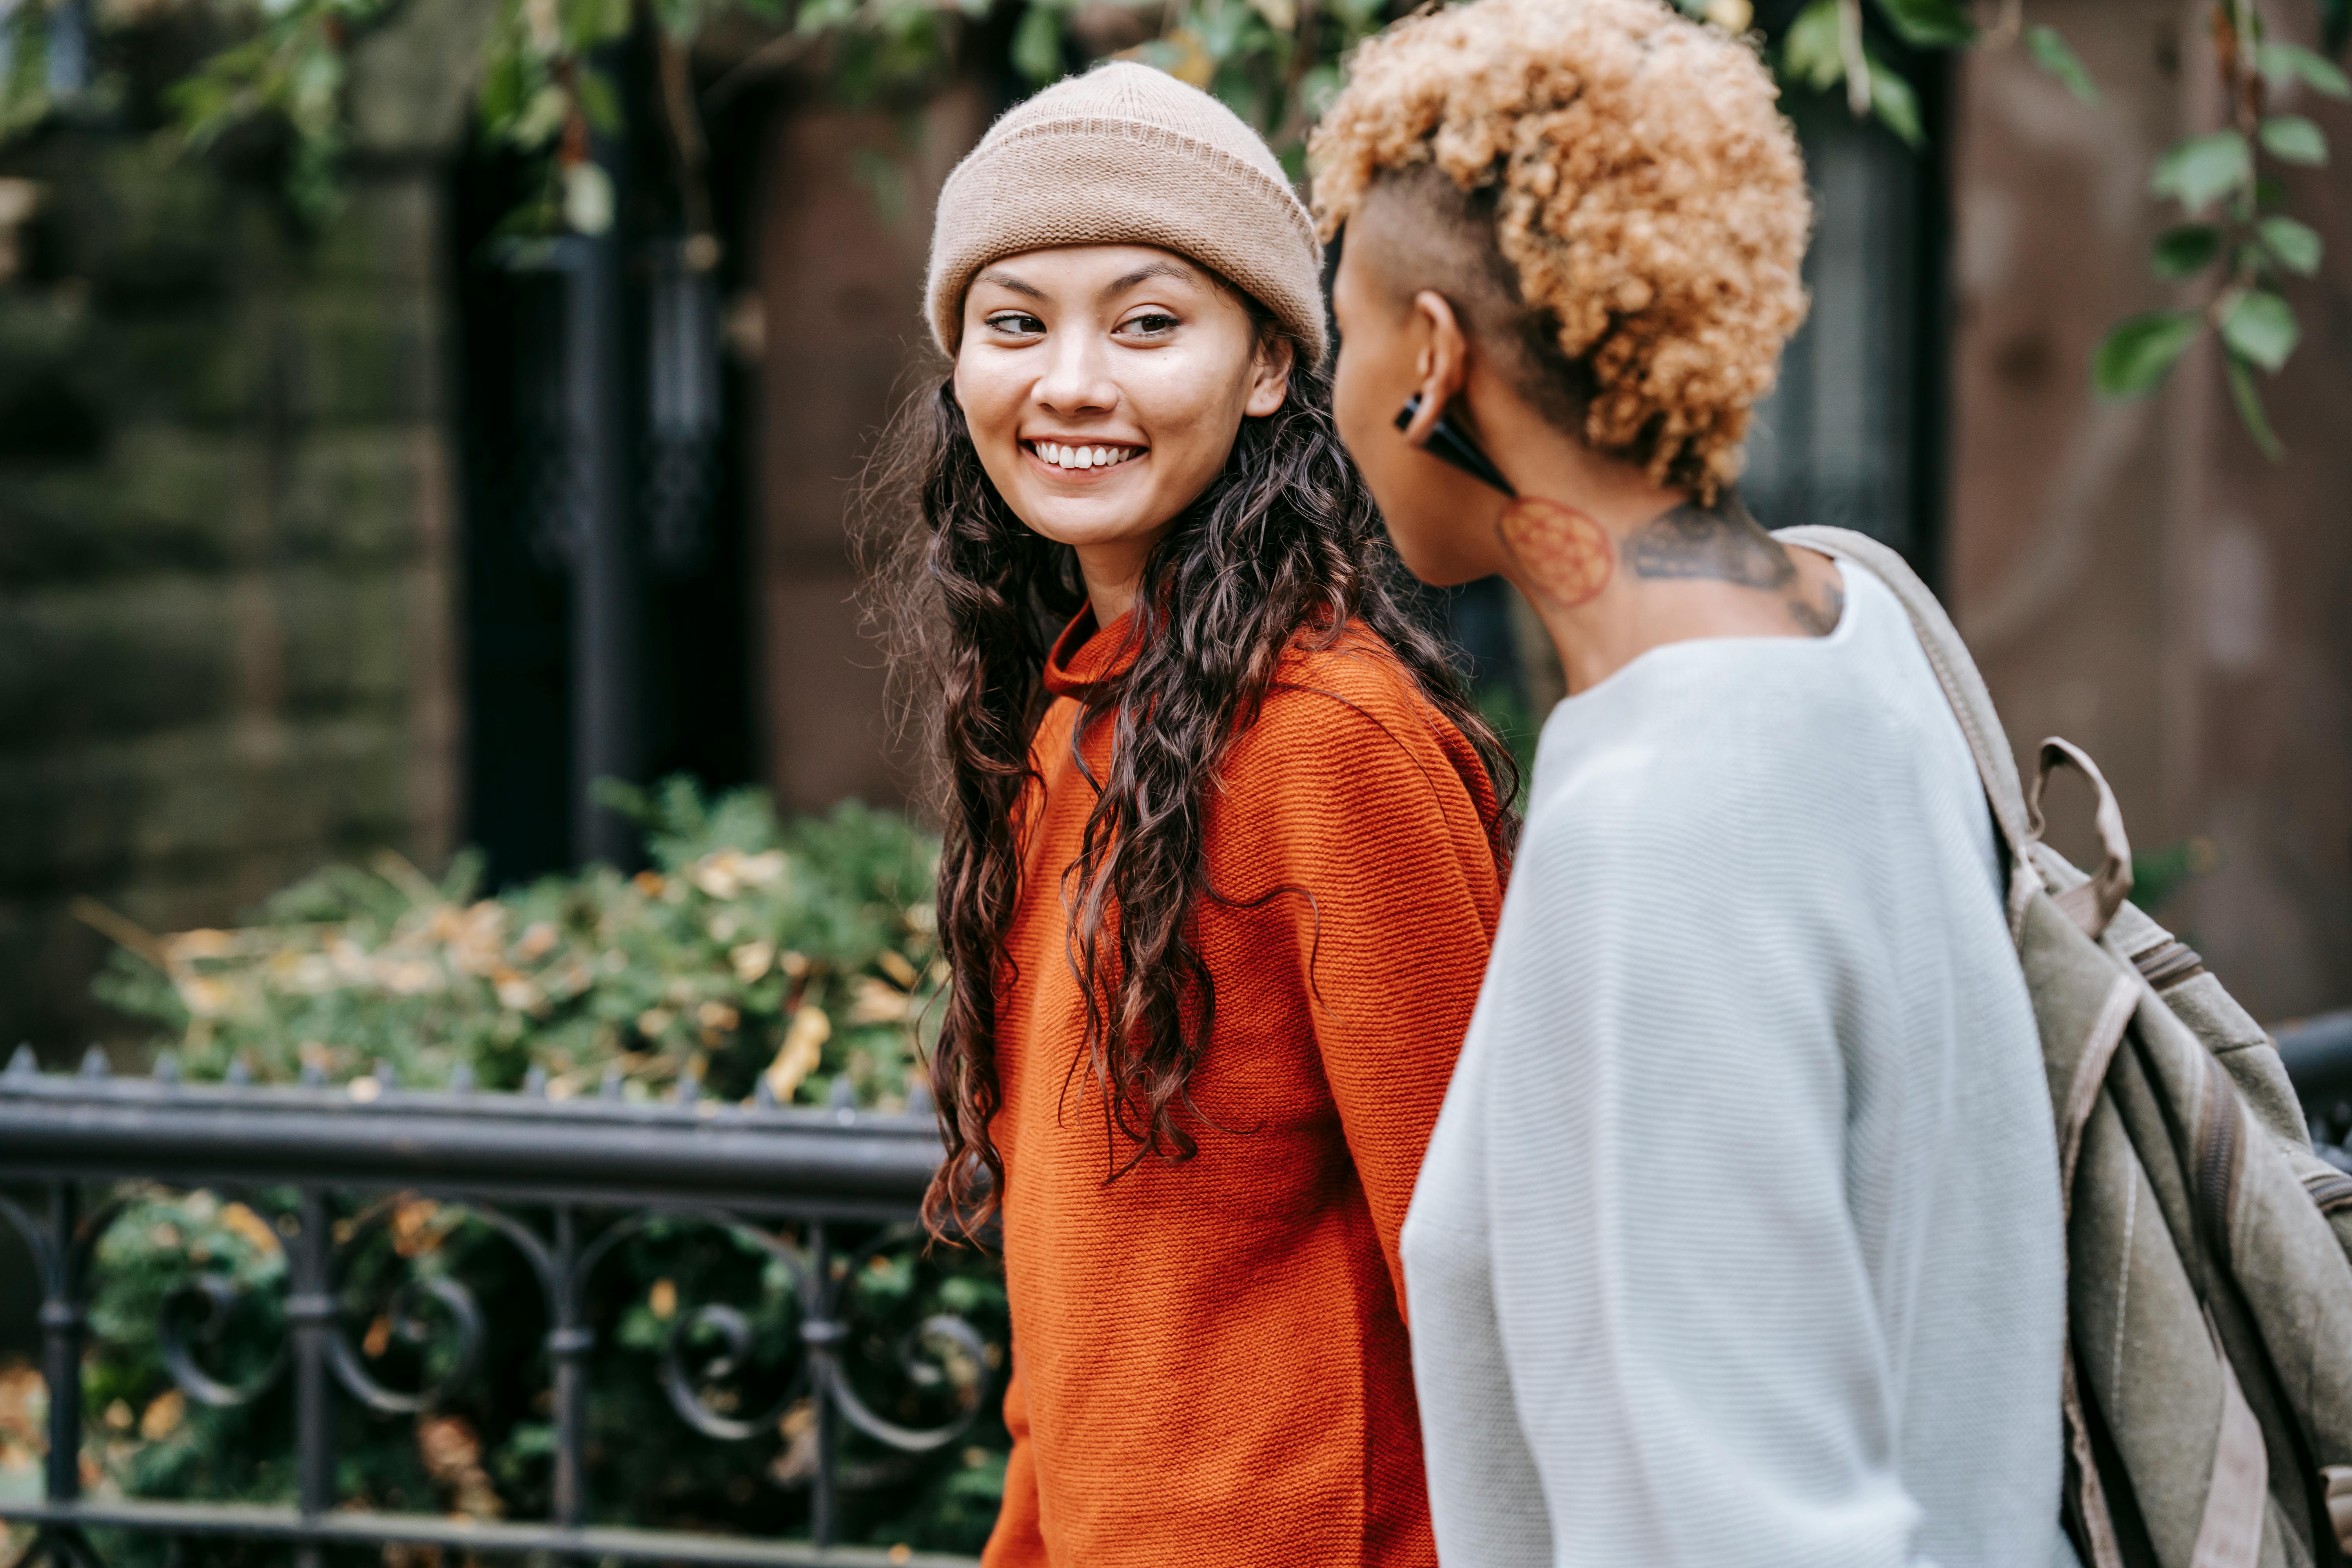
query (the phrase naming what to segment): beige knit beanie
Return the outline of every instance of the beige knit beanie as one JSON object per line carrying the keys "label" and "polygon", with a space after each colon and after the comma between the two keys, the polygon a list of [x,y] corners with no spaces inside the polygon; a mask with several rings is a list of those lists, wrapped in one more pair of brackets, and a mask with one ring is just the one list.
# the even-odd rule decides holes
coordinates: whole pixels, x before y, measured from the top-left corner
{"label": "beige knit beanie", "polygon": [[964,297],[974,274],[994,259],[1035,249],[1096,244],[1149,244],[1185,256],[1213,268],[1270,310],[1312,365],[1323,359],[1327,340],[1320,281],[1321,252],[1310,217],[1265,141],[1218,100],[1155,68],[1114,61],[1046,89],[1003,115],[948,177],[938,205],[927,285],[927,309],[937,342],[952,357],[960,341]]}

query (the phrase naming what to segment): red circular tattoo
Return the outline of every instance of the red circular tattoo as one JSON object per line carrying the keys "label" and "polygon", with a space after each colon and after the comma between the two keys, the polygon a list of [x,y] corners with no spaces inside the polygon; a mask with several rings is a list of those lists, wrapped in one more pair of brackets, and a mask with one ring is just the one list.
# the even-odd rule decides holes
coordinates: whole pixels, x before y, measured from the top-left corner
{"label": "red circular tattoo", "polygon": [[1537,497],[1518,497],[1507,503],[1496,525],[1505,542],[1524,565],[1533,587],[1561,608],[1572,608],[1591,600],[1606,586],[1613,572],[1614,553],[1607,533],[1592,517],[1564,504]]}

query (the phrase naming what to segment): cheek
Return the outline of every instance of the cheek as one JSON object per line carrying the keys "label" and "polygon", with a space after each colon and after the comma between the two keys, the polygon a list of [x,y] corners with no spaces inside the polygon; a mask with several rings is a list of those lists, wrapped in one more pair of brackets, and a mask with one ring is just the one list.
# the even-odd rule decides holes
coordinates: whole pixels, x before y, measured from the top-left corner
{"label": "cheek", "polygon": [[1333,394],[1333,416],[1340,439],[1352,450],[1360,450],[1368,446],[1367,438],[1376,427],[1370,423],[1371,397],[1366,382],[1370,379],[1364,368],[1366,356],[1343,345],[1334,367]]}
{"label": "cheek", "polygon": [[1000,429],[1009,426],[1015,400],[1006,377],[991,375],[986,368],[960,358],[953,377],[954,394],[976,444],[991,440]]}
{"label": "cheek", "polygon": [[1171,354],[1132,366],[1120,381],[1126,410],[1153,447],[1156,471],[1164,476],[1192,475],[1205,467],[1212,475],[1222,464],[1244,416],[1249,383],[1235,380],[1216,363],[1192,363]]}
{"label": "cheek", "polygon": [[1342,348],[1334,369],[1333,415],[1336,430],[1385,510],[1398,501],[1398,471],[1411,450],[1390,428],[1403,395],[1393,407],[1379,373],[1380,358],[1373,346],[1351,338]]}

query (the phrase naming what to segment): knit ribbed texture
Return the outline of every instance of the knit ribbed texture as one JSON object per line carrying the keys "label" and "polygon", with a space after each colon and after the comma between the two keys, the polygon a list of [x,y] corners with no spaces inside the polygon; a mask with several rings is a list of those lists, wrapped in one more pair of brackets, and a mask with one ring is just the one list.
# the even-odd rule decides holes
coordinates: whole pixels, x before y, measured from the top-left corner
{"label": "knit ribbed texture", "polygon": [[1216,99],[1155,68],[1114,61],[1051,87],[1004,114],[948,177],[938,205],[926,291],[927,312],[940,347],[952,357],[960,342],[964,298],[974,274],[993,260],[1027,251],[1079,245],[1140,244],[1159,247],[1206,264],[1269,309],[1311,363],[1319,362],[1328,347],[1320,280],[1321,254],[1311,219],[1264,139]]}
{"label": "knit ribbed texture", "polygon": [[1969,751],[1897,600],[1880,581],[1850,565],[1844,621],[1828,638],[1727,638],[1665,645],[1556,710],[1541,737],[1528,817],[1486,988],[1413,1205],[1403,1244],[1436,1534],[1447,1568],[2043,1568],[2057,1554],[2064,1259],[2053,1127],[2034,1019],[2002,914],[1990,816]]}
{"label": "knit ribbed texture", "polygon": [[[1102,1097],[1083,1060],[1081,1007],[1069,962],[1062,878],[1096,795],[1070,750],[1079,688],[1107,674],[1127,628],[1118,624],[1077,647],[1092,620],[1083,616],[1047,671],[1056,693],[1032,748],[1038,773],[1024,816],[1024,883],[1008,949],[1018,972],[999,992],[998,1065],[1005,1100],[992,1130],[1007,1163],[1002,1237],[1016,1371],[1004,1406],[1015,1443],[987,1568],[1433,1568],[1396,1247],[1413,1180],[1467,1023],[1501,896],[1481,816],[1492,794],[1476,755],[1371,635],[1354,629],[1333,649],[1288,655],[1259,718],[1234,742],[1207,810],[1209,881],[1227,901],[1200,906],[1199,946],[1216,984],[1214,1034],[1190,1088],[1200,1154],[1181,1165],[1154,1157],[1106,1185],[1134,1146],[1108,1136]],[[1096,778],[1108,769],[1108,723],[1083,745]]]}

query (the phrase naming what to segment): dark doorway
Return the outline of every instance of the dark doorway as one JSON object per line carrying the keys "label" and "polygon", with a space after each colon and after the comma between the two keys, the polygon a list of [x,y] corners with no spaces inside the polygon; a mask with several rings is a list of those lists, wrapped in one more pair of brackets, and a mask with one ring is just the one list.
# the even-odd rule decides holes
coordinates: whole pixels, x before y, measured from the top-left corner
{"label": "dark doorway", "polygon": [[[594,859],[627,862],[634,843],[625,827],[583,804],[596,776],[640,783],[684,773],[718,790],[755,777],[750,540],[743,472],[748,386],[719,353],[719,307],[740,268],[737,202],[719,201],[717,266],[688,267],[659,180],[631,181],[628,149],[614,157],[623,195],[614,232],[603,240],[516,241],[506,235],[538,172],[499,149],[477,149],[457,170],[451,266],[459,296],[457,396],[463,447],[467,839],[485,854],[490,885],[504,886]],[[611,437],[584,451],[580,407],[600,393]],[[599,547],[609,581],[592,591],[585,561]],[[713,184],[723,195],[743,183],[722,157]]]}

